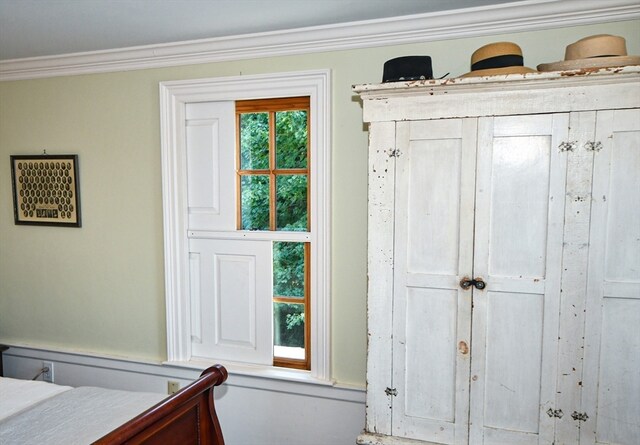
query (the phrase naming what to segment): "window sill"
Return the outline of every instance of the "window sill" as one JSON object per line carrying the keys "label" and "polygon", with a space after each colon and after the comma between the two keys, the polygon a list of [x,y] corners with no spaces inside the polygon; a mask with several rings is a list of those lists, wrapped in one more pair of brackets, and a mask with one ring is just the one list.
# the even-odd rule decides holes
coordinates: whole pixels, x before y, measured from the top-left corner
{"label": "window sill", "polygon": [[[306,371],[278,368],[271,366],[264,366],[225,361],[221,363],[229,373],[229,377],[223,385],[226,386],[240,388],[250,388],[283,393],[355,403],[365,403],[365,392],[364,387],[344,384],[337,384],[332,380],[325,380],[313,377]],[[188,361],[168,361],[161,363],[165,366],[201,371],[206,368],[220,362],[209,360],[192,360]]]}
{"label": "window sill", "polygon": [[201,370],[218,363],[222,364],[226,368],[230,375],[242,376],[251,378],[277,380],[296,383],[303,383],[330,387],[335,385],[334,380],[326,380],[315,377],[313,377],[309,371],[262,365],[257,365],[235,362],[226,361],[222,362],[213,360],[203,360],[194,359],[187,361],[169,361],[163,362],[163,365],[192,369],[196,369]]}

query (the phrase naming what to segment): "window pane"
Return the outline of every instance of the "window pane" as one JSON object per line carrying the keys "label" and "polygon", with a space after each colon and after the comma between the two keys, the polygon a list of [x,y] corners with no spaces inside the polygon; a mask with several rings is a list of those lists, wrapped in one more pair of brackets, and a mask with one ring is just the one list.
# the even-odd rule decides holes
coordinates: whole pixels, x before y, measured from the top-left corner
{"label": "window pane", "polygon": [[269,177],[266,175],[245,175],[241,177],[241,205],[242,229],[247,230],[269,230]]}
{"label": "window pane", "polygon": [[280,169],[293,168],[307,168],[307,111],[301,110],[276,112],[276,168]]}
{"label": "window pane", "polygon": [[281,357],[304,359],[304,333],[305,329],[304,324],[304,304],[276,303],[274,305],[274,355]]}
{"label": "window pane", "polygon": [[244,170],[253,169],[269,169],[269,118],[268,113],[246,113],[240,115],[240,169]]}
{"label": "window pane", "polygon": [[273,295],[279,297],[293,297],[304,298],[305,274],[304,243],[290,242],[273,242],[273,280],[274,284]]}
{"label": "window pane", "polygon": [[278,175],[276,178],[276,230],[307,231],[307,175]]}

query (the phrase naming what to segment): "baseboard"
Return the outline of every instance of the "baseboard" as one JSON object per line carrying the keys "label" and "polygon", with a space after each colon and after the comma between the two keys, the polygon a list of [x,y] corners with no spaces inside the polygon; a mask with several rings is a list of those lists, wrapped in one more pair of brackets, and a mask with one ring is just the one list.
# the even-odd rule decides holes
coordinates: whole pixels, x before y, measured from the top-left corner
{"label": "baseboard", "polygon": [[[229,380],[221,387],[216,389],[216,404],[227,444],[249,445],[284,444],[308,445],[325,444],[354,444],[364,425],[365,393],[363,389],[321,385],[301,382],[291,382],[230,373]],[[26,346],[13,346],[3,353],[4,373],[6,377],[31,379],[41,370],[43,361],[53,362],[55,384],[74,386],[99,386],[108,388],[149,392],[166,393],[169,380],[178,382],[181,388],[198,377],[201,371],[158,363],[137,361],[120,358]]]}

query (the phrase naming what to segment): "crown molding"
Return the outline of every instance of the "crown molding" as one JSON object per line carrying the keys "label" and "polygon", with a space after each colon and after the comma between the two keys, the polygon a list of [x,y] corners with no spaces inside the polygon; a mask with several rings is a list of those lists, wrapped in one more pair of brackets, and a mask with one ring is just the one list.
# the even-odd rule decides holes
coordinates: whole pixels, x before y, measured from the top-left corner
{"label": "crown molding", "polygon": [[526,0],[504,4],[390,18],[243,35],[98,51],[0,61],[0,81],[19,80],[49,77],[133,70],[279,56],[414,43],[573,26],[635,19],[640,17],[640,4],[635,0]]}

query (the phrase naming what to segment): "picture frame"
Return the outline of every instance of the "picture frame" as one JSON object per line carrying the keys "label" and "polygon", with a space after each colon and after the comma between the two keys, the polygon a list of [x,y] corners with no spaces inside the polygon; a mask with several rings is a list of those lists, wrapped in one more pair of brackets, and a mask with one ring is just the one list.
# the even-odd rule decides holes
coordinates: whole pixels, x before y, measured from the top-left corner
{"label": "picture frame", "polygon": [[10,155],[15,224],[77,227],[81,227],[80,190],[79,186],[78,155],[45,155]]}

